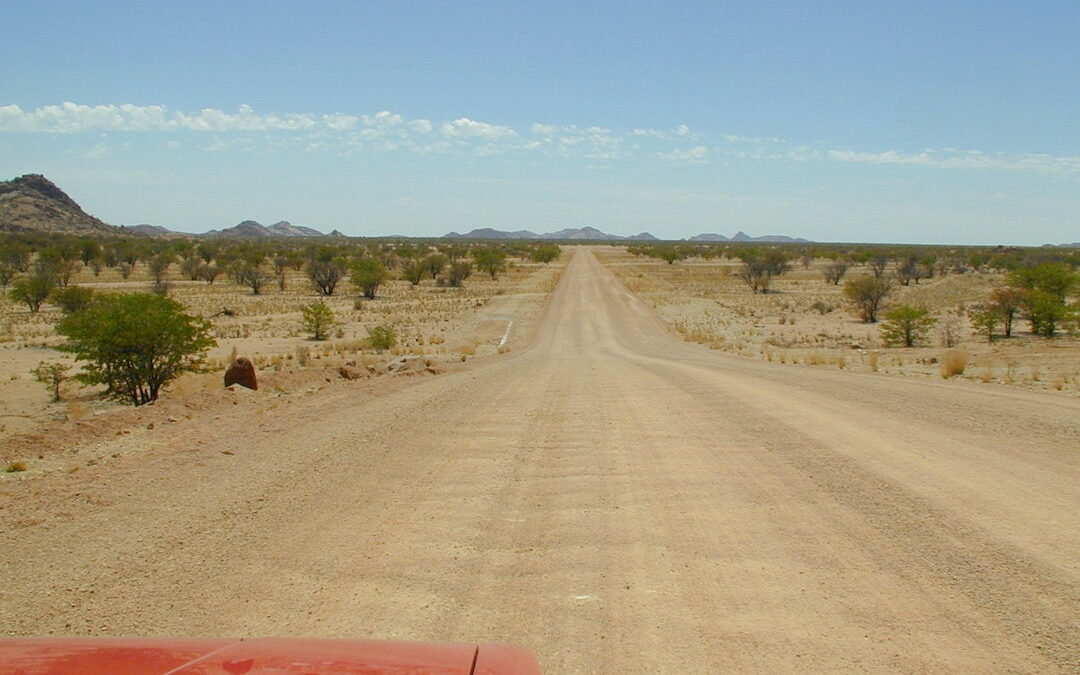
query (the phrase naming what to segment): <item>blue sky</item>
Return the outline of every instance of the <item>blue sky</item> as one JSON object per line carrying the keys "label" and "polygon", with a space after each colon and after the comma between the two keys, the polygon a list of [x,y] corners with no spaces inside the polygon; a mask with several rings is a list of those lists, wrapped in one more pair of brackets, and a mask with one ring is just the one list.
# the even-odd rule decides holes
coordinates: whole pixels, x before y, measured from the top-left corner
{"label": "blue sky", "polygon": [[7,3],[0,55],[6,65],[0,89],[0,179],[36,171],[54,180],[92,213],[113,224],[153,223],[192,232],[229,226],[244,219],[281,220],[354,235],[435,235],[481,227],[545,231],[589,225],[621,235],[647,231],[669,239],[707,232],[783,233],[823,241],[1037,244],[1080,240],[1080,10],[1078,2],[785,2],[547,3],[427,2],[186,3],[165,9],[156,2]]}

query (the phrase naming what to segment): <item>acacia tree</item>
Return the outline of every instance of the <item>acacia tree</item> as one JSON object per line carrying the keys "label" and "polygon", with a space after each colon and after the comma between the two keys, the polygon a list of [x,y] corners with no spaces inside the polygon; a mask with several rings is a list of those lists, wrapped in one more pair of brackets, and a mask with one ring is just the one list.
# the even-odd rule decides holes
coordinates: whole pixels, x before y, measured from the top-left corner
{"label": "acacia tree", "polygon": [[36,313],[56,286],[55,278],[50,271],[42,266],[38,266],[31,275],[15,280],[9,295],[15,302],[27,305],[32,313]]}
{"label": "acacia tree", "polygon": [[311,260],[308,264],[308,274],[317,292],[324,296],[332,296],[337,285],[344,276],[344,266],[342,262],[337,260]]}
{"label": "acacia tree", "polygon": [[892,286],[888,279],[883,277],[865,276],[845,282],[843,292],[855,306],[862,320],[868,323],[876,323],[879,309],[886,296],[891,292]]}
{"label": "acacia tree", "polygon": [[882,337],[886,344],[900,344],[906,347],[912,347],[925,340],[930,330],[937,320],[930,316],[927,310],[905,305],[900,305],[884,314],[885,321],[881,328]]}
{"label": "acacia tree", "polygon": [[834,285],[838,285],[845,275],[848,269],[848,264],[844,261],[838,260],[828,264],[822,272],[827,283]]}
{"label": "acacia tree", "polygon": [[365,258],[355,262],[352,270],[351,281],[362,293],[365,298],[374,299],[377,289],[389,276],[388,270],[383,264],[373,258]]}
{"label": "acacia tree", "polygon": [[488,273],[492,279],[496,279],[499,272],[506,270],[505,256],[502,252],[489,248],[481,248],[473,251],[473,257],[476,268]]}
{"label": "acacia tree", "polygon": [[59,349],[75,354],[76,358],[86,363],[81,374],[74,376],[81,382],[92,385],[103,384],[109,397],[126,400],[137,406],[156,400],[162,387],[182,373],[200,370],[207,349],[217,343],[209,334],[209,321],[186,314],[181,304],[169,298],[143,293],[128,294],[101,295],[82,311],[67,316],[57,325],[57,331],[70,340]]}

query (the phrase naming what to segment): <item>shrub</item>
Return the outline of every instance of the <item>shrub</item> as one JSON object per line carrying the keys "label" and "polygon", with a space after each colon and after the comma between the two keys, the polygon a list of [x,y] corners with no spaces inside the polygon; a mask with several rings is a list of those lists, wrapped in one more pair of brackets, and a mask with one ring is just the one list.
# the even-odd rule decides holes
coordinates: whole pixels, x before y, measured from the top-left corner
{"label": "shrub", "polygon": [[560,246],[553,244],[542,244],[533,249],[530,255],[530,259],[534,262],[546,264],[551,262],[559,257],[561,253]]}
{"label": "shrub", "polygon": [[63,313],[67,314],[71,314],[82,310],[90,303],[94,296],[94,289],[89,287],[72,285],[56,289],[51,293],[49,298],[51,302],[59,306]]}
{"label": "shrub", "polygon": [[143,293],[130,294],[98,296],[85,310],[66,316],[57,327],[57,331],[71,340],[60,349],[75,354],[78,359],[87,362],[82,373],[75,378],[86,384],[107,386],[105,395],[141,405],[157,399],[161,388],[184,372],[200,371],[206,350],[217,343],[209,335],[210,325],[207,321],[184,313],[182,305],[171,299]]}
{"label": "shrub", "polygon": [[942,377],[946,379],[950,377],[963,374],[967,364],[967,353],[957,350],[949,350],[944,353],[940,361],[940,369]]}
{"label": "shrub", "polygon": [[423,261],[414,261],[403,266],[402,271],[402,278],[408,281],[413,285],[418,285],[427,273],[427,267]]}
{"label": "shrub", "polygon": [[310,335],[312,340],[320,341],[327,339],[330,330],[334,324],[334,316],[330,307],[324,301],[320,300],[302,307],[302,324],[304,328]]}
{"label": "shrub", "polygon": [[472,263],[467,261],[459,261],[451,264],[448,272],[446,276],[446,283],[453,287],[461,287],[465,279],[471,276],[473,268]]}
{"label": "shrub", "polygon": [[892,289],[891,283],[885,277],[869,276],[864,276],[859,278],[850,280],[845,283],[843,292],[855,306],[862,320],[868,323],[873,323],[877,321],[877,315],[881,304]]}
{"label": "shrub", "polygon": [[397,342],[397,335],[391,326],[383,325],[379,325],[368,329],[368,342],[371,347],[380,351],[392,348]]}
{"label": "shrub", "polygon": [[423,265],[427,273],[435,280],[449,262],[448,256],[442,254],[433,254],[423,260]]}
{"label": "shrub", "polygon": [[31,371],[37,381],[41,382],[49,387],[52,393],[52,402],[58,402],[61,400],[60,389],[61,384],[67,379],[67,373],[70,369],[69,365],[59,362],[42,362]]}

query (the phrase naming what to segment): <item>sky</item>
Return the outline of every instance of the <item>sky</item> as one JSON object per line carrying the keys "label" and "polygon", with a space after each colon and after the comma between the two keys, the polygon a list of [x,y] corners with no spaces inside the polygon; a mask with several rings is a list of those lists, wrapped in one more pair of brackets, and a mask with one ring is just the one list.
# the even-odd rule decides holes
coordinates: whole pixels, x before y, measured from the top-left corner
{"label": "sky", "polygon": [[30,172],[45,174],[91,213],[114,225],[148,223],[196,233],[252,219],[268,224],[281,220],[356,236],[432,236],[484,227],[542,232],[589,225],[621,236],[647,231],[669,240],[705,233],[785,234],[819,241],[1034,245],[1080,241],[1080,2],[911,1],[901,2],[441,2],[50,2],[4,3],[5,38],[0,43],[0,181]]}

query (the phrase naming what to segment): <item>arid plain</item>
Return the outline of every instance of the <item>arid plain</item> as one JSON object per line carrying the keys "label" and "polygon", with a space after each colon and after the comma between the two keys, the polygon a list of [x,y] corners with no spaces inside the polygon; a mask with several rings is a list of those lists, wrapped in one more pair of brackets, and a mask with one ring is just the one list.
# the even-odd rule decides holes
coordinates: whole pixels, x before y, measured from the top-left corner
{"label": "arid plain", "polygon": [[[149,408],[53,422],[58,425],[110,425],[108,432],[50,449],[41,467],[0,480],[3,587],[0,591],[0,631],[8,635],[278,635],[515,642],[533,649],[547,672],[905,671],[1074,672],[1080,667],[1080,461],[1080,399],[1070,392],[818,367],[736,356],[687,342],[586,248],[576,248],[551,295],[557,267],[524,271],[452,324],[462,329],[449,340],[478,353],[463,364],[453,349],[444,374],[326,382],[321,373],[296,392],[270,386],[249,394],[210,393],[209,383],[191,384]],[[502,354],[494,346],[511,320],[515,329]]]}

